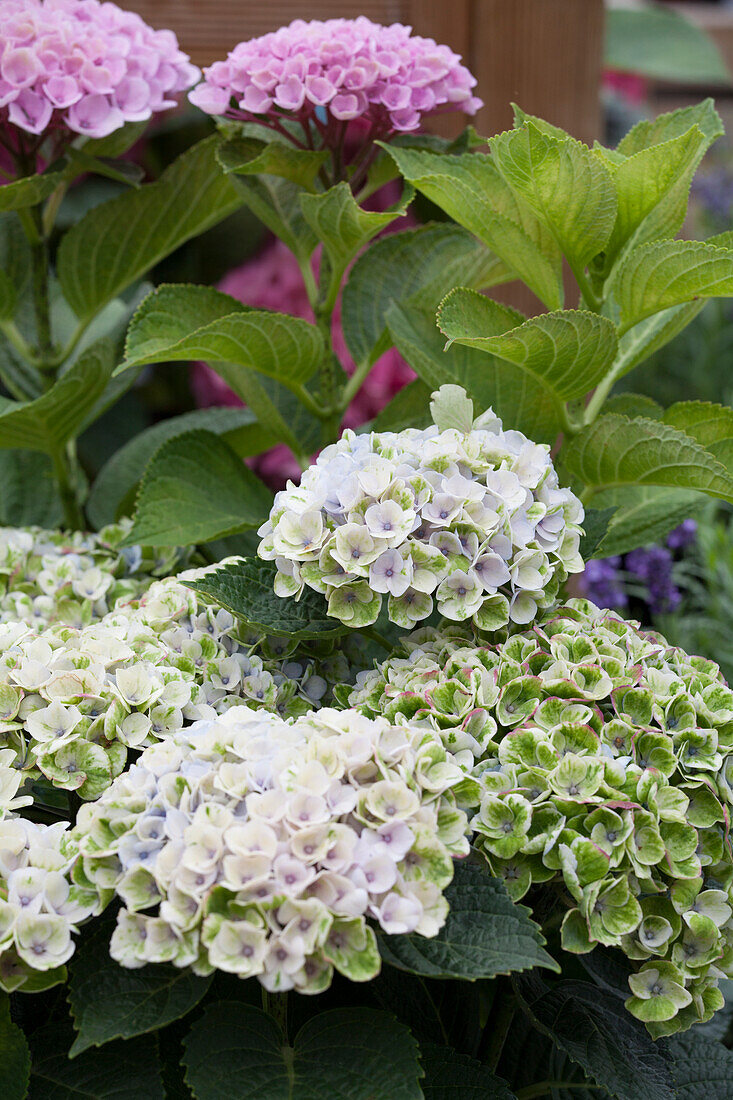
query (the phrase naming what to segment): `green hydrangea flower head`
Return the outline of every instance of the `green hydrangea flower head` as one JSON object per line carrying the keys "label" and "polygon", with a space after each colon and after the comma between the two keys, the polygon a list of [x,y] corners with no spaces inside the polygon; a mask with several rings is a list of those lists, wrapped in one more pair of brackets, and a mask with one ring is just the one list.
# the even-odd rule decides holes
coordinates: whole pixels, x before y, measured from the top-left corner
{"label": "green hydrangea flower head", "polygon": [[668,1034],[709,1018],[722,1001],[717,982],[733,975],[733,856],[728,832],[733,793],[733,696],[714,662],[686,654],[660,637],[584,600],[569,600],[566,605],[544,613],[530,628],[483,641],[467,627],[422,628],[404,640],[400,649],[377,667],[358,675],[356,687],[342,694],[363,713],[424,726],[438,732],[454,759],[477,783],[480,792],[473,817],[474,843],[516,900],[550,880],[567,911],[561,924],[564,949],[584,954],[600,944],[620,949],[636,966],[627,1007],[656,1035]]}

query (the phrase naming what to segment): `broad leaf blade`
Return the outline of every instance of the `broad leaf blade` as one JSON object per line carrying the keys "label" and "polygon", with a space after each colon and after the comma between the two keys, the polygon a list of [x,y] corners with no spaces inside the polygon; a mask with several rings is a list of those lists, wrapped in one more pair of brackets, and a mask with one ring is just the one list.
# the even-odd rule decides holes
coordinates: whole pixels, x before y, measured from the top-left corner
{"label": "broad leaf blade", "polygon": [[69,1000],[77,1036],[69,1053],[73,1059],[92,1047],[100,1047],[115,1039],[127,1039],[162,1028],[190,1011],[202,998],[211,984],[211,977],[198,977],[189,970],[182,970],[170,965],[155,964],[136,969],[123,968],[109,956],[109,923],[92,934],[81,946],[74,957],[69,986]]}
{"label": "broad leaf blade", "polygon": [[521,278],[549,309],[561,308],[563,303],[562,260],[555,238],[530,205],[507,184],[498,171],[492,157],[477,152],[460,156],[438,155],[430,152],[389,146],[387,150],[396,162],[403,177],[459,223],[476,235],[500,257],[516,277]]}
{"label": "broad leaf blade", "polygon": [[530,910],[510,899],[501,880],[493,879],[486,867],[458,861],[455,866],[455,878],[445,893],[451,907],[445,925],[435,937],[428,938],[413,934],[398,936],[379,935],[380,953],[385,961],[396,967],[431,978],[458,978],[471,981],[528,969],[538,966],[559,970],[557,963],[543,948],[544,939],[539,928],[530,918]]}
{"label": "broad leaf blade", "polygon": [[612,289],[620,310],[620,334],[624,333],[649,316],[682,304],[712,297],[733,297],[733,249],[720,247],[710,242],[674,240],[643,245],[631,251],[618,268],[612,283]]}
{"label": "broad leaf blade", "polygon": [[383,350],[382,339],[385,333],[387,312],[393,305],[411,299],[419,293],[426,308],[434,302],[436,306],[445,293],[458,283],[479,288],[495,285],[513,277],[504,264],[467,230],[452,224],[435,224],[388,235],[374,242],[353,266],[343,291],[341,318],[345,340],[355,363],[374,361]]}
{"label": "broad leaf blade", "polygon": [[23,178],[0,186],[0,211],[13,211],[37,205],[50,196],[65,179],[65,174],[61,172],[49,172]]}
{"label": "broad leaf blade", "polygon": [[618,144],[617,152],[625,157],[632,156],[649,147],[669,141],[686,133],[696,125],[703,133],[707,147],[724,134],[724,128],[712,98],[708,98],[697,104],[661,114],[652,119],[644,119],[631,128]]}
{"label": "broad leaf blade", "polygon": [[490,140],[492,155],[497,168],[510,187],[528,203],[551,232],[574,270],[581,269],[606,246],[613,228],[617,211],[616,197],[610,175],[598,158],[585,146],[569,137],[562,139],[542,131],[530,121],[520,129],[508,131]]}
{"label": "broad leaf blade", "polygon": [[501,417],[506,427],[520,430],[535,441],[554,443],[560,428],[555,403],[549,390],[529,373],[476,349],[455,343],[446,351],[432,311],[426,311],[412,301],[402,306],[392,306],[387,315],[390,334],[398,350],[423,381],[430,392],[445,384],[454,383],[463,386],[474,401],[477,413],[490,407]]}
{"label": "broad leaf blade", "polygon": [[609,10],[606,14],[604,61],[606,67],[679,83],[705,84],[718,83],[730,85],[730,74],[713,40],[690,19],[675,11],[658,6],[635,9],[628,7]]}
{"label": "broad leaf blade", "polygon": [[685,433],[661,422],[638,417],[632,420],[616,413],[600,417],[563,448],[562,457],[568,471],[594,492],[637,485],[663,486],[701,491],[733,501],[733,480],[726,470],[712,455]]}
{"label": "broad leaf blade", "polygon": [[664,422],[683,431],[703,446],[721,462],[729,471],[733,471],[733,408],[706,402],[678,402],[666,410],[663,417]]}
{"label": "broad leaf blade", "polygon": [[411,185],[407,184],[399,201],[383,212],[366,211],[356,202],[348,183],[342,182],[322,193],[314,194],[302,193],[300,201],[304,217],[318,240],[323,243],[333,273],[339,274],[343,272],[354,257],[373,237],[397,218],[405,215],[415,193]]}
{"label": "broad leaf blade", "polygon": [[604,557],[626,553],[639,547],[657,542],[686,519],[702,515],[710,507],[710,499],[703,493],[688,490],[639,485],[598,493],[594,498],[594,506],[600,509],[614,509],[614,516],[595,556]]}
{"label": "broad leaf blade", "polygon": [[186,1080],[197,1100],[292,1100],[373,1100],[377,1097],[393,1100],[420,1100],[422,1093],[417,1080],[422,1076],[416,1043],[407,1029],[389,1014],[368,1009],[349,1008],[318,1014],[304,1025],[290,1048],[276,1022],[261,1010],[236,1002],[221,1002],[208,1008],[184,1041]]}
{"label": "broad leaf blade", "polygon": [[340,635],[349,631],[337,620],[328,617],[326,602],[320,594],[308,589],[299,600],[277,598],[274,594],[275,567],[273,563],[255,558],[245,558],[225,565],[196,581],[187,582],[187,586],[215,602],[252,627],[268,634],[294,637],[300,640]]}
{"label": "broad leaf blade", "polygon": [[3,1089],[5,1100],[24,1100],[27,1093],[30,1076],[30,1052],[22,1029],[11,1020],[9,996],[0,993],[0,1063],[3,1073]]}
{"label": "broad leaf blade", "polygon": [[693,1029],[683,1034],[672,1037],[668,1042],[673,1064],[672,1072],[675,1088],[675,1100],[729,1100],[733,1075],[733,1053],[721,1043],[704,1038]]}
{"label": "broad leaf blade", "polygon": [[2,449],[0,453],[0,483],[2,490],[0,497],[0,525],[20,527],[36,525],[47,528],[53,528],[62,524],[63,510],[54,476],[53,466],[48,456],[37,451]]}
{"label": "broad leaf blade", "polygon": [[309,190],[313,189],[319,171],[330,155],[327,150],[320,151],[300,150],[285,140],[262,141],[247,137],[238,137],[223,142],[216,154],[225,173],[246,176],[265,174],[281,177]]}
{"label": "broad leaf blade", "polygon": [[420,1045],[422,1067],[425,1072],[425,1080],[421,1083],[425,1100],[466,1100],[515,1100],[504,1081],[494,1075],[487,1066],[471,1057],[444,1046],[422,1041]]}
{"label": "broad leaf blade", "polygon": [[26,1100],[142,1100],[166,1100],[156,1042],[154,1036],[145,1036],[127,1042],[117,1041],[100,1050],[88,1051],[72,1061],[67,1057],[70,1038],[57,1023],[39,1028],[33,1035],[31,1045],[33,1056],[30,1086]]}
{"label": "broad leaf blade", "polygon": [[[122,447],[110,458],[95,479],[86,504],[86,514],[96,529],[119,518],[121,507],[142,477],[148,462],[159,447],[167,440],[190,431],[199,429],[215,433],[231,443],[240,431],[258,431],[256,420],[251,410],[243,408],[213,408],[198,410],[162,421],[141,432]],[[251,454],[266,449],[272,442],[260,434],[253,441],[254,449]],[[243,457],[244,451],[235,446],[238,454]]]}
{"label": "broad leaf blade", "polygon": [[582,397],[596,387],[608,373],[617,351],[615,327],[610,320],[593,313],[571,310],[537,315],[502,333],[493,336],[499,311],[505,312],[505,308],[474,291],[457,288],[442,301],[438,316],[438,326],[448,339],[491,354],[531,373],[562,400],[571,400]]}
{"label": "broad leaf blade", "polygon": [[186,241],[221,221],[241,205],[241,198],[216,161],[217,137],[211,137],[188,150],[166,170],[158,181],[123,194],[94,208],[64,236],[59,249],[57,271],[64,296],[80,320],[89,320],[104,305]]}
{"label": "broad leaf blade", "polygon": [[299,318],[284,314],[244,308],[239,302],[229,314],[209,319],[228,297],[205,287],[167,286],[149,296],[135,313],[128,335],[125,361],[120,371],[152,363],[202,359],[212,364],[231,388],[238,392],[237,371],[239,367],[255,370],[290,386],[296,386],[308,380],[318,368],[325,353],[323,339],[315,326]]}
{"label": "broad leaf blade", "polygon": [[138,495],[133,526],[126,541],[129,545],[170,546],[203,543],[251,527],[257,527],[266,519],[272,504],[272,494],[225,443],[212,432],[197,430],[170,438],[155,452],[146,469]]}

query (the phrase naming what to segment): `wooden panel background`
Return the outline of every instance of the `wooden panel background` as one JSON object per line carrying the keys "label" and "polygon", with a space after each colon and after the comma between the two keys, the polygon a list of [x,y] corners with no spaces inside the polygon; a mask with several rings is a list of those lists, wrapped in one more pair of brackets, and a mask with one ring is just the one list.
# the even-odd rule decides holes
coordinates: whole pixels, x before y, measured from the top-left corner
{"label": "wooden panel background", "polygon": [[[462,56],[479,81],[478,91],[487,104],[476,120],[477,129],[489,135],[511,125],[510,100],[518,102],[522,107],[570,130],[577,137],[588,142],[599,136],[600,116],[599,94],[602,56],[603,0],[357,0],[271,0],[270,4],[255,0],[123,0],[124,6],[136,10],[154,26],[175,29],[183,48],[202,66],[224,56],[238,41],[270,31],[298,17],[306,19],[365,16],[382,23],[401,21],[412,25],[416,32],[448,44]],[[449,133],[463,125],[457,116],[437,120],[437,128]]]}

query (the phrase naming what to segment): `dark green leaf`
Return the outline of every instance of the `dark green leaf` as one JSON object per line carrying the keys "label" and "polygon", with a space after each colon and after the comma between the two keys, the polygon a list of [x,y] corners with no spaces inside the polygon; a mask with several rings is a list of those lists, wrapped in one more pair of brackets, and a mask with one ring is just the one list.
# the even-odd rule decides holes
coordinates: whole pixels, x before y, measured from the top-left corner
{"label": "dark green leaf", "polygon": [[471,981],[540,966],[559,971],[557,963],[542,947],[545,942],[540,929],[530,918],[527,906],[515,904],[509,897],[502,881],[491,877],[488,869],[476,864],[457,861],[455,867],[455,878],[445,893],[451,908],[446,923],[435,937],[428,938],[415,935],[379,936],[380,952],[384,960],[393,966],[432,978],[453,977]]}
{"label": "dark green leaf", "polygon": [[211,977],[198,977],[189,970],[161,964],[150,965],[137,969],[124,968],[112,959],[109,952],[110,922],[104,921],[79,947],[74,957],[69,985],[69,1001],[77,1035],[70,1052],[70,1057],[75,1058],[91,1047],[100,1047],[115,1039],[128,1039],[163,1027],[189,1012],[203,997],[211,983]]}
{"label": "dark green leaf", "polygon": [[30,1086],[26,1100],[165,1100],[156,1042],[153,1036],[145,1036],[128,1042],[116,1041],[99,1050],[88,1051],[72,1061],[68,1059],[69,1035],[57,1024],[49,1024],[36,1031],[30,1040],[33,1057]]}
{"label": "dark green leaf", "polygon": [[245,528],[258,526],[266,519],[272,504],[272,494],[220,437],[211,432],[196,429],[168,439],[154,454],[146,468],[137,499],[133,526],[126,543],[153,546],[192,545],[228,535]]}
{"label": "dark green leaf", "polygon": [[[590,509],[586,510],[583,526],[585,532],[580,541],[579,553],[584,560],[588,560],[598,556],[606,556],[602,543],[616,509],[611,507],[604,509]],[[596,556],[596,551],[601,547],[601,552]]]}
{"label": "dark green leaf", "polygon": [[7,402],[0,404],[0,447],[19,447],[51,454],[60,449],[67,441],[75,436],[79,428],[104,392],[115,364],[115,342],[106,338],[96,342],[79,357],[46,393],[29,403]]}
{"label": "dark green leaf", "polygon": [[13,211],[33,206],[48,198],[65,178],[63,172],[49,172],[24,178],[0,186],[0,211]]}
{"label": "dark green leaf", "polygon": [[401,389],[390,402],[379,412],[377,416],[368,426],[368,430],[381,431],[400,431],[407,427],[426,428],[431,422],[430,405],[431,389],[417,378]]}
{"label": "dark green leaf", "polygon": [[[674,1100],[669,1062],[663,1048],[654,1043],[643,1025],[628,1013],[619,998],[588,983],[577,981],[563,981],[536,996],[528,996],[526,1000],[531,1018],[540,1029],[599,1085],[607,1090],[618,1100]],[[524,997],[526,992],[519,981],[520,995]]]}
{"label": "dark green leaf", "polygon": [[668,1042],[670,1053],[673,1060],[672,1074],[675,1087],[675,1100],[730,1100],[733,1077],[733,1053],[721,1043],[705,1039],[693,1029],[685,1033],[672,1037]]}
{"label": "dark green leaf", "polygon": [[192,1029],[185,1043],[186,1079],[197,1100],[297,1100],[420,1100],[422,1094],[418,1081],[421,1076],[417,1045],[408,1030],[388,1014],[368,1009],[344,1009],[323,1013],[310,1019],[299,1032],[292,1047],[288,1045],[277,1022],[260,1010],[237,1002],[221,1002],[208,1008]]}
{"label": "dark green leaf", "polygon": [[458,1053],[450,1048],[431,1043],[421,1042],[421,1062],[426,1075],[422,1084],[424,1100],[513,1100],[513,1096],[504,1081],[494,1075],[485,1065],[466,1055]]}
{"label": "dark green leaf", "polygon": [[248,451],[244,444],[244,432],[251,430],[257,433],[253,439],[253,449],[248,453],[256,453],[272,444],[270,439],[257,432],[257,423],[251,410],[243,408],[212,408],[198,410],[162,421],[141,432],[115,453],[98,474],[86,503],[86,512],[91,523],[97,529],[120,518],[120,509],[142,477],[147,463],[158,448],[167,440],[193,430],[202,429],[223,437],[242,458]]}
{"label": "dark green leaf", "polygon": [[394,305],[419,295],[425,309],[435,306],[456,283],[477,288],[488,288],[512,277],[503,263],[467,230],[453,224],[435,224],[391,234],[374,242],[353,266],[343,291],[342,322],[345,340],[355,362],[374,361],[390,344],[384,341],[387,311]]}
{"label": "dark green leaf", "polygon": [[307,588],[299,601],[275,597],[273,588],[275,573],[274,563],[254,558],[249,558],[223,566],[214,572],[208,573],[198,581],[187,582],[187,586],[209,598],[255,629],[267,634],[290,636],[300,639],[319,638],[347,633],[348,629],[337,620],[328,617],[326,603],[322,595]]}
{"label": "dark green leaf", "polygon": [[612,394],[605,402],[603,406],[603,413],[615,413],[633,418],[639,416],[651,419],[662,420],[664,412],[663,407],[650,397],[646,395],[627,392],[622,392],[617,394]]}
{"label": "dark green leaf", "polygon": [[0,451],[0,484],[2,488],[0,495],[0,525],[20,527],[34,525],[50,528],[58,526],[62,522],[63,511],[55,482],[52,463],[48,457],[38,452],[10,449]]}
{"label": "dark green leaf", "polygon": [[26,1095],[30,1076],[30,1052],[23,1031],[10,1018],[10,998],[5,994],[0,994],[0,1066],[2,1066],[4,1100],[23,1100]]}
{"label": "dark green leaf", "polygon": [[[160,288],[146,298],[132,319],[126,345],[126,360],[120,370],[151,363],[203,359],[212,364],[231,388],[238,392],[237,371],[240,366],[261,373],[290,385],[298,385],[311,377],[321,363],[324,353],[323,337],[315,326],[301,319],[284,314],[247,308],[209,287],[170,286]],[[225,316],[221,311],[228,303],[231,307]]]}
{"label": "dark green leaf", "polygon": [[600,549],[601,557],[626,553],[636,548],[660,541],[664,536],[686,519],[702,515],[710,507],[710,499],[703,493],[689,490],[638,485],[598,493],[593,499],[597,508],[612,508],[616,510]]}
{"label": "dark green leaf", "polygon": [[224,175],[215,158],[218,137],[211,137],[188,150],[166,170],[158,181],[125,193],[92,209],[63,237],[58,254],[58,275],[65,298],[80,320],[89,320],[104,305],[186,241],[221,221],[241,205],[241,199],[229,178]]}

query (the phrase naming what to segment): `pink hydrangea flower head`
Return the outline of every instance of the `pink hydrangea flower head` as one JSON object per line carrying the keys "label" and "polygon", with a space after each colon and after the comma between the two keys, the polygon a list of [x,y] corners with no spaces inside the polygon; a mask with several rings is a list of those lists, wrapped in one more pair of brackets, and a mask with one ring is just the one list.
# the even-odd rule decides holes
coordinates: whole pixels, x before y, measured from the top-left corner
{"label": "pink hydrangea flower head", "polygon": [[333,124],[363,118],[369,122],[375,137],[393,132],[417,130],[424,115],[447,110],[460,110],[473,115],[483,102],[471,92],[477,82],[456,53],[433,40],[413,35],[410,27],[397,23],[385,27],[362,16],[356,19],[297,20],[279,30],[237,45],[227,58],[204,70],[204,80],[189,95],[190,100],[207,113],[241,119],[294,117],[301,122],[311,121],[324,131],[337,131]]}
{"label": "pink hydrangea flower head", "polygon": [[2,0],[2,19],[0,23],[0,129],[14,148],[27,149],[28,143],[17,131],[40,136],[53,129],[68,141],[74,133],[94,138],[105,137],[128,122],[146,121],[154,113],[176,106],[176,95],[192,86],[201,73],[178,47],[175,35],[169,30],[152,30],[137,13],[125,11],[113,3],[96,0]]}

